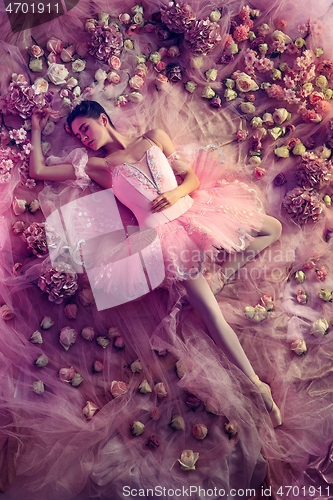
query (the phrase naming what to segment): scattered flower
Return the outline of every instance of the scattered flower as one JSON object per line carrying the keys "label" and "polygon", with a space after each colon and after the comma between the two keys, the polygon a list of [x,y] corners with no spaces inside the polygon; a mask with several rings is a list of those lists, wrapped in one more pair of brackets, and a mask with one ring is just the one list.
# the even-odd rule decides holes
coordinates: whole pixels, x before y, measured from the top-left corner
{"label": "scattered flower", "polygon": [[294,341],[293,341],[290,347],[291,350],[295,352],[295,354],[300,355],[298,356],[304,355],[307,351],[307,347],[305,341],[302,339],[298,339]]}
{"label": "scattered flower", "polygon": [[93,372],[97,372],[96,373],[103,371],[103,365],[100,361],[96,360],[93,364]]}
{"label": "scattered flower", "polygon": [[6,304],[5,304],[0,307],[0,315],[3,320],[8,321],[14,318],[14,313],[10,307]]}
{"label": "scattered flower", "polygon": [[141,361],[138,359],[131,363],[130,367],[132,372],[135,373],[140,373],[142,371],[143,367]]}
{"label": "scattered flower", "polygon": [[308,294],[306,294],[304,290],[300,289],[299,289],[296,297],[297,301],[301,304],[306,304],[308,301]]}
{"label": "scattered flower", "polygon": [[43,330],[47,330],[51,328],[55,323],[50,317],[46,316],[41,320],[40,325]]}
{"label": "scattered flower", "polygon": [[69,367],[71,368],[61,368],[59,371],[59,377],[62,382],[70,383],[74,378],[75,376],[75,371],[73,367]]}
{"label": "scattered flower", "polygon": [[207,427],[203,424],[195,424],[192,429],[192,432],[195,438],[200,440],[204,439],[207,435],[208,431]]}
{"label": "scattered flower", "polygon": [[176,414],[172,416],[170,424],[171,427],[176,430],[184,430],[185,428],[185,423],[184,419],[181,415],[177,414]]}
{"label": "scattered flower", "polygon": [[155,447],[156,449],[159,445],[159,441],[158,438],[154,435],[152,435],[148,438],[147,445],[148,446],[154,449]]}
{"label": "scattered flower", "polygon": [[77,334],[75,330],[70,328],[71,327],[64,327],[60,332],[59,337],[59,341],[66,351],[75,343],[77,336]]}
{"label": "scattered flower", "polygon": [[47,356],[44,354],[43,354],[37,358],[34,363],[36,366],[41,367],[45,367],[48,363],[49,362]]}
{"label": "scattered flower", "polygon": [[152,391],[152,390],[147,380],[145,380],[139,385],[138,390],[139,392],[143,394],[151,393]]}
{"label": "scattered flower", "polygon": [[329,330],[329,325],[326,319],[324,317],[323,319],[319,319],[312,324],[310,330],[310,334],[311,334],[318,338],[323,336],[327,334]]}
{"label": "scattered flower", "polygon": [[157,421],[160,418],[161,414],[159,409],[158,408],[154,408],[151,412],[150,414],[150,418],[153,420]]}
{"label": "scattered flower", "polygon": [[199,453],[195,453],[191,450],[184,450],[181,454],[181,458],[179,459],[178,460],[180,464],[181,469],[185,471],[194,470],[195,470],[195,465],[197,461],[199,458]]}
{"label": "scattered flower", "polygon": [[139,421],[134,421],[134,423],[132,424],[130,429],[133,436],[139,436],[143,434],[144,430],[145,427],[143,423]]}
{"label": "scattered flower", "polygon": [[319,293],[319,298],[323,300],[325,302],[332,302],[332,291],[331,293],[328,289],[324,288],[325,289],[321,289]]}
{"label": "scattered flower", "polygon": [[39,381],[36,381],[32,383],[33,390],[36,394],[40,395],[44,393],[45,392],[45,388],[43,383],[40,379]]}
{"label": "scattered flower", "polygon": [[122,396],[127,393],[127,389],[126,384],[122,381],[112,381],[110,390],[113,397],[116,398]]}
{"label": "scattered flower", "polygon": [[43,343],[43,341],[41,333],[37,330],[30,336],[29,341],[35,344],[39,344]]}
{"label": "scattered flower", "polygon": [[109,340],[106,337],[102,336],[98,336],[96,339],[96,343],[101,347],[104,349],[106,349],[109,344]]}
{"label": "scattered flower", "polygon": [[88,341],[92,341],[93,340],[95,336],[95,332],[93,328],[91,327],[86,327],[81,330],[81,335],[84,339]]}
{"label": "scattered flower", "polygon": [[164,399],[168,394],[166,389],[163,383],[161,381],[154,386],[154,391],[158,398],[160,399]]}
{"label": "scattered flower", "polygon": [[84,416],[88,419],[91,419],[94,415],[99,409],[95,404],[89,401],[87,401],[87,403],[85,407],[84,407],[82,411]]}

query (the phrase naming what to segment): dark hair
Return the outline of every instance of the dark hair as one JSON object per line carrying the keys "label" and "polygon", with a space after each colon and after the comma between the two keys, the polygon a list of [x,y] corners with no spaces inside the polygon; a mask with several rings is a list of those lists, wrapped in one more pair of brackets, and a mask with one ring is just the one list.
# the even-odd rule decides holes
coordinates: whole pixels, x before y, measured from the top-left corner
{"label": "dark hair", "polygon": [[90,100],[83,101],[74,108],[70,114],[67,119],[67,123],[70,130],[72,130],[71,127],[72,123],[77,117],[81,116],[85,116],[89,118],[98,119],[103,112],[106,115],[111,126],[115,128],[108,115],[105,110],[98,102]]}

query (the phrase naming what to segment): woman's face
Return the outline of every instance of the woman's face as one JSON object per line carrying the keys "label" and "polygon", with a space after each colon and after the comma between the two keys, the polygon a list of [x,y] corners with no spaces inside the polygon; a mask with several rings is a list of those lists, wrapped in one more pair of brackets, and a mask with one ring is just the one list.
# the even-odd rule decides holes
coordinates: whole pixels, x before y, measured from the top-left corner
{"label": "woman's face", "polygon": [[102,115],[97,119],[80,116],[74,119],[71,126],[74,134],[85,146],[90,148],[96,150],[100,149],[105,143],[108,137],[106,125],[108,119]]}

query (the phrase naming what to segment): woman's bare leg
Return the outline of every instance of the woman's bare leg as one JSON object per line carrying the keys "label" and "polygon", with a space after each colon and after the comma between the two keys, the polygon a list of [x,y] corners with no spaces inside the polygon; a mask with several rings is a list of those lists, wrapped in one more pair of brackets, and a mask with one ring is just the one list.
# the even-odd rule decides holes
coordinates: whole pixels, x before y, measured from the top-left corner
{"label": "woman's bare leg", "polygon": [[270,216],[265,215],[262,228],[257,234],[248,246],[245,251],[227,255],[226,259],[221,264],[221,269],[227,279],[239,270],[243,266],[252,259],[259,253],[273,243],[278,240],[281,234],[282,227],[280,222],[276,219]]}

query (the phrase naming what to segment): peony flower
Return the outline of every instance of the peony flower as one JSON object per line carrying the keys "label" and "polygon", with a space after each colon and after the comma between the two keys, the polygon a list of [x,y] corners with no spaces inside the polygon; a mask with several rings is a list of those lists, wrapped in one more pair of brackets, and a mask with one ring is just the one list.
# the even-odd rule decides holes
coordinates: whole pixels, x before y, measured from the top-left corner
{"label": "peony flower", "polygon": [[131,363],[130,367],[132,372],[135,373],[140,373],[142,371],[143,367],[141,361],[138,359]]}
{"label": "peony flower", "polygon": [[306,304],[308,301],[308,296],[303,289],[299,289],[296,297],[297,301],[301,304]]}
{"label": "peony flower", "polygon": [[176,430],[184,430],[185,428],[185,423],[184,419],[181,415],[177,414],[176,414],[172,416],[170,424],[171,427]]}
{"label": "peony flower", "polygon": [[302,339],[298,339],[294,341],[293,341],[290,347],[291,350],[295,352],[295,354],[300,355],[298,356],[304,355],[307,351],[307,347],[305,341]]}
{"label": "peony flower", "polygon": [[323,336],[328,333],[329,328],[329,324],[325,318],[321,319],[319,319],[311,324],[310,333],[311,334],[318,338]]}
{"label": "peony flower", "polygon": [[6,321],[8,321],[14,318],[14,313],[10,307],[6,304],[5,304],[0,307],[0,317]]}
{"label": "peony flower", "polygon": [[87,401],[87,403],[85,407],[84,407],[82,411],[84,416],[88,419],[91,419],[99,408],[93,403],[89,401]]}
{"label": "peony flower", "polygon": [[199,457],[199,453],[195,453],[191,450],[184,450],[181,454],[181,458],[179,459],[178,460],[180,464],[181,469],[185,471],[194,470],[195,470],[195,465]]}
{"label": "peony flower", "polygon": [[186,397],[185,402],[187,405],[188,406],[194,411],[200,406],[201,402],[201,400],[196,396],[192,394],[191,394]]}
{"label": "peony flower", "polygon": [[81,330],[81,335],[84,339],[88,341],[92,341],[93,340],[95,336],[95,332],[93,328],[91,327],[86,327]]}
{"label": "peony flower", "polygon": [[130,429],[133,436],[139,436],[142,434],[143,434],[145,426],[144,425],[144,424],[139,421],[134,421],[134,423],[132,424]]}
{"label": "peony flower", "polygon": [[168,394],[166,389],[163,383],[161,381],[154,386],[154,391],[158,398],[160,399],[164,399]]}
{"label": "peony flower", "polygon": [[102,336],[98,336],[96,339],[96,343],[101,347],[104,349],[106,349],[109,344],[109,340],[106,337]]}
{"label": "peony flower", "polygon": [[276,147],[274,150],[275,155],[280,158],[285,158],[289,157],[289,148],[286,146],[279,146],[281,147]]}
{"label": "peony flower", "polygon": [[67,69],[63,64],[59,64],[54,63],[50,64],[48,69],[46,73],[46,75],[53,84],[58,85],[64,85],[69,74]]}
{"label": "peony flower", "polygon": [[250,76],[245,73],[239,73],[239,74],[236,80],[236,86],[238,90],[244,92],[255,91],[259,89],[259,87],[254,80],[252,80]]}
{"label": "peony flower", "polygon": [[30,336],[29,341],[35,344],[39,344],[43,343],[43,341],[41,333],[37,330]]}
{"label": "peony flower", "polygon": [[12,203],[12,207],[14,214],[18,216],[25,212],[28,207],[27,201],[22,199],[20,200],[15,197]]}
{"label": "peony flower", "polygon": [[93,364],[92,371],[97,373],[103,371],[103,365],[100,361],[96,360]]}
{"label": "peony flower", "polygon": [[90,305],[90,304],[94,304],[94,299],[92,291],[90,288],[85,288],[81,290],[79,294],[79,298],[82,305],[86,307]]}
{"label": "peony flower", "polygon": [[301,284],[307,279],[306,275],[302,270],[298,270],[294,275],[295,279],[297,282],[297,283]]}
{"label": "peony flower", "polygon": [[43,383],[40,379],[39,381],[36,381],[32,383],[33,390],[36,394],[40,395],[44,393],[45,392],[45,388]]}
{"label": "peony flower", "polygon": [[145,394],[152,392],[152,390],[147,380],[145,380],[139,385],[138,390],[140,393]]}
{"label": "peony flower", "polygon": [[35,360],[34,365],[35,365],[39,367],[43,367],[47,366],[48,362],[49,362],[47,356],[45,354],[42,354]]}
{"label": "peony flower", "polygon": [[127,389],[126,384],[122,381],[112,381],[110,389],[112,396],[115,398],[122,396],[127,393]]}
{"label": "peony flower", "polygon": [[77,336],[77,334],[75,330],[70,328],[71,327],[64,327],[60,332],[59,337],[59,341],[66,351],[75,343]]}
{"label": "peony flower", "polygon": [[318,295],[319,295],[319,298],[323,300],[325,302],[332,302],[332,292],[329,292],[329,290],[325,288],[323,289],[321,289]]}
{"label": "peony flower", "polygon": [[50,317],[46,316],[41,320],[40,325],[43,330],[47,330],[51,328],[55,323]]}
{"label": "peony flower", "polygon": [[70,383],[73,387],[77,387],[83,382],[84,378],[79,373],[75,373],[75,374],[74,378],[70,381]]}
{"label": "peony flower", "polygon": [[124,348],[125,347],[125,343],[123,338],[121,335],[114,338],[113,343],[114,347],[119,350]]}
{"label": "peony flower", "polygon": [[203,424],[195,424],[192,429],[192,432],[195,438],[200,440],[204,439],[207,435],[208,431],[207,427]]}
{"label": "peony flower", "polygon": [[75,371],[73,367],[69,367],[71,368],[61,368],[59,371],[59,376],[60,380],[64,382],[69,383],[74,379],[75,375]]}

